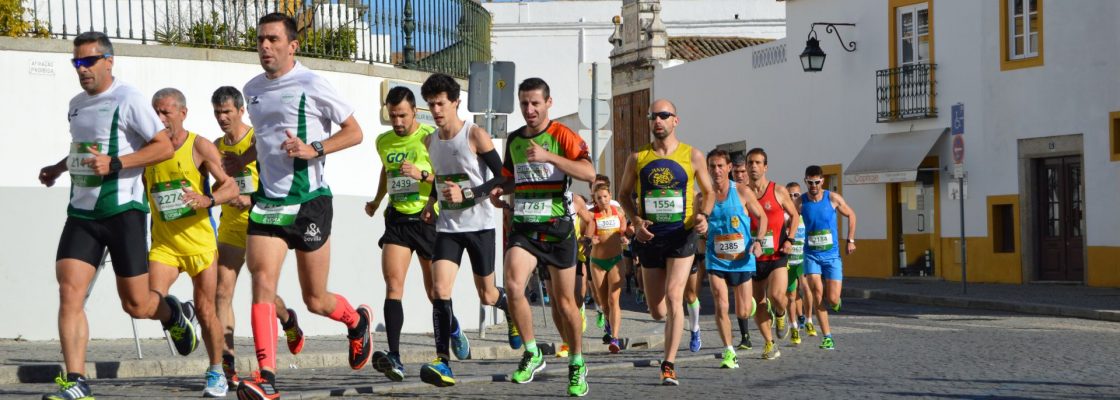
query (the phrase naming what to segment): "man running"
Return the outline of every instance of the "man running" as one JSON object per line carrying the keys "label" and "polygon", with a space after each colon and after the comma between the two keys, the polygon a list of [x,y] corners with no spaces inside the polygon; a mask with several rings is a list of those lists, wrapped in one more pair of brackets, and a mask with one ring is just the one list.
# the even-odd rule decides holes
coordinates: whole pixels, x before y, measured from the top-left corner
{"label": "man running", "polygon": [[[809,305],[799,293],[803,290],[807,290],[803,273],[803,254],[805,230],[802,216],[796,223],[797,228],[788,258],[788,283],[786,293],[787,298],[788,320],[791,325],[790,332],[790,340],[793,345],[801,344],[800,328],[805,325],[805,318],[806,312],[804,306]],[[801,195],[800,185],[796,182],[791,182],[786,185],[791,201],[796,202]],[[786,224],[794,224],[792,220],[787,220]]]}
{"label": "man running", "polygon": [[[426,295],[431,302],[431,261],[436,239],[435,226],[421,220],[421,212],[430,196],[435,178],[425,141],[435,128],[416,121],[416,100],[412,91],[404,87],[393,87],[385,97],[392,129],[381,134],[375,142],[382,164],[376,197],[366,204],[365,212],[372,217],[388,192],[391,201],[384,214],[385,232],[378,243],[382,250],[381,266],[386,288],[383,310],[386,321],[386,334],[389,352],[376,351],[372,357],[373,366],[393,381],[402,381],[405,377],[404,367],[400,359],[400,338],[404,317],[402,301],[405,281],[414,249],[419,260]],[[466,335],[462,334],[457,320],[452,316],[451,342],[456,357],[463,360],[471,357]]]}
{"label": "man running", "polygon": [[[679,385],[674,364],[684,322],[681,314],[684,290],[696,251],[697,235],[707,233],[707,218],[714,204],[711,180],[705,167],[704,155],[698,150],[678,140],[675,130],[679,122],[674,104],[662,98],[651,104],[649,118],[655,141],[627,157],[620,194],[624,212],[631,217],[636,239],[635,251],[643,266],[644,287],[651,316],[657,320],[665,319],[665,355],[660,367],[662,385]],[[703,205],[693,204],[697,185],[703,196]]]}
{"label": "man running", "polygon": [[[333,214],[331,191],[324,179],[325,155],[359,144],[362,139],[362,129],[353,115],[353,108],[344,102],[330,83],[294,59],[298,46],[295,19],[282,13],[271,13],[259,19],[257,33],[258,53],[264,73],[249,80],[243,91],[249,102],[248,110],[252,124],[256,130],[256,152],[260,170],[260,188],[254,195],[247,231],[247,261],[253,284],[252,325],[257,356],[260,367],[259,379],[243,381],[237,392],[241,399],[275,399],[281,396],[275,385],[277,328],[275,296],[282,265],[288,249],[294,248],[303,300],[310,312],[343,323],[348,330],[350,367],[357,370],[368,362],[370,355],[372,310],[364,304],[356,311],[345,298],[327,290],[330,261],[330,237]],[[333,134],[329,133],[333,123],[341,128]]]}
{"label": "man running", "polygon": [[[760,304],[765,297],[769,313],[756,313],[755,320],[765,342],[762,358],[768,360],[778,358],[781,353],[773,338],[770,324],[774,322],[777,338],[782,339],[788,334],[788,325],[784,322],[787,308],[785,293],[787,274],[786,256],[790,251],[796,227],[785,228],[786,214],[792,220],[799,220],[798,212],[784,187],[767,179],[768,159],[765,151],[760,148],[754,148],[747,152],[747,162],[749,187],[755,194],[767,218],[768,225],[765,230],[765,235],[759,237],[762,247],[763,254],[756,259],[757,270],[753,284],[753,293],[755,300]],[[752,228],[757,228],[762,219],[752,219]]]}
{"label": "man running", "polygon": [[[494,268],[495,229],[497,216],[494,208],[486,198],[492,189],[500,183],[502,163],[489,134],[482,128],[468,121],[461,120],[457,113],[460,102],[460,86],[451,76],[438,73],[430,76],[421,87],[421,93],[429,106],[438,130],[426,139],[429,157],[435,174],[436,195],[430,196],[422,213],[422,220],[435,223],[437,233],[432,266],[432,292],[434,332],[437,358],[422,367],[420,375],[423,382],[441,387],[455,385],[455,379],[450,366],[449,342],[452,332],[457,330],[453,325],[452,289],[465,250],[470,258],[476,288],[481,304],[494,306],[506,311],[505,293],[495,285]],[[521,348],[521,340],[511,322],[509,340],[512,348]],[[438,198],[438,217],[435,204]]]}
{"label": "man running", "polygon": [[748,227],[752,226],[750,214],[758,215],[759,223],[755,229],[755,238],[763,235],[768,224],[767,217],[754,195],[745,184],[738,184],[729,180],[729,154],[723,150],[717,149],[707,153],[708,168],[713,180],[715,203],[711,216],[706,243],[706,261],[710,285],[715,305],[715,314],[718,331],[724,346],[720,368],[738,368],[737,356],[732,346],[731,328],[728,313],[729,306],[728,297],[729,288],[734,291],[733,296],[736,307],[736,316],[740,319],[749,319],[754,312],[756,304],[753,297],[751,280],[755,269],[755,258],[762,252],[760,242],[753,239]]}
{"label": "man running", "polygon": [[513,192],[512,231],[505,257],[505,284],[508,291],[511,314],[525,341],[525,350],[518,368],[510,378],[515,383],[527,383],[532,381],[536,373],[546,366],[535,340],[531,308],[525,294],[525,287],[532,272],[539,262],[549,270],[553,308],[558,310],[557,328],[570,346],[568,395],[583,396],[588,392],[581,340],[583,320],[576,293],[577,285],[576,262],[577,240],[575,224],[579,223],[572,210],[587,213],[585,204],[572,205],[571,180],[592,181],[595,175],[587,146],[580,136],[562,124],[551,120],[548,113],[552,103],[548,83],[538,78],[528,78],[518,86],[519,105],[526,124],[508,136],[502,173],[506,182],[490,192],[491,201],[498,204],[501,194]]}
{"label": "man running", "polygon": [[804,217],[806,236],[804,255],[804,271],[807,276],[812,293],[811,304],[815,306],[823,337],[819,348],[829,350],[835,347],[828,318],[828,308],[837,313],[841,306],[841,292],[843,275],[837,240],[837,213],[848,218],[848,235],[846,239],[846,254],[852,254],[855,250],[856,214],[839,194],[823,189],[823,170],[818,165],[811,165],[805,169],[805,181],[808,189],[807,194],[800,196],[796,204]]}
{"label": "man running", "polygon": [[[222,367],[228,387],[235,389],[240,383],[235,364],[234,332],[235,320],[232,303],[236,282],[245,260],[249,211],[252,206],[251,196],[259,186],[259,174],[257,166],[253,128],[244,123],[244,98],[239,90],[228,85],[216,89],[211,98],[214,115],[224,135],[213,142],[223,157],[223,170],[237,184],[239,195],[221,206],[221,215],[217,238],[218,245],[216,307],[217,316],[224,329],[224,342],[222,358]],[[305,339],[294,310],[287,308],[281,297],[277,295],[275,301],[277,316],[284,330],[289,351],[297,355],[302,349]]]}
{"label": "man running", "polygon": [[194,325],[183,315],[182,304],[173,296],[164,296],[152,291],[148,273],[146,212],[144,188],[141,178],[144,167],[169,159],[174,153],[169,137],[147,99],[139,90],[113,76],[112,69],[115,64],[112,44],[104,33],[86,32],[75,37],[72,63],[83,91],[70,100],[68,110],[71,140],[69,155],[56,163],[42,168],[38,176],[41,183],[50,188],[62,173],[70,172],[71,187],[66,221],[58,245],[55,268],[59,291],[58,327],[66,374],[58,379],[59,391],[42,395],[42,399],[93,399],[92,391],[86,379],[86,351],[88,344],[88,324],[84,308],[86,296],[107,249],[112,258],[118,292],[123,310],[133,318],[160,319],[165,330],[176,332],[175,348],[182,354],[189,354],[196,344]]}
{"label": "man running", "polygon": [[[212,143],[185,128],[183,124],[188,112],[185,98],[179,90],[167,87],[156,92],[152,100],[152,105],[168,131],[175,151],[172,158],[145,168],[144,177],[152,213],[151,247],[148,258],[152,291],[165,295],[182,271],[187,273],[192,281],[197,317],[203,331],[210,366],[206,373],[205,397],[225,397],[228,387],[222,365],[223,329],[216,316],[215,293],[217,283],[216,262],[217,243],[209,209],[234,199],[239,195],[236,185],[222,169],[220,153]],[[215,181],[213,192],[208,184],[211,175]]]}

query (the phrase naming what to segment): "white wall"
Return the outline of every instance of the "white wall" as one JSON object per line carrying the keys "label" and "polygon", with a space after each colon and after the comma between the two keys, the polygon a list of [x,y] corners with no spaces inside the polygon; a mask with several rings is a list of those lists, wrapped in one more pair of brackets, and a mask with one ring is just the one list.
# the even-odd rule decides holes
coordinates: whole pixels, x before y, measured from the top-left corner
{"label": "white wall", "polygon": [[[0,338],[56,339],[57,286],[54,275],[54,256],[65,217],[69,180],[65,174],[53,188],[43,188],[36,179],[40,168],[64,158],[70,140],[66,116],[68,100],[80,91],[70,63],[69,43],[61,41],[39,41],[50,45],[40,51],[0,50],[0,75],[5,76],[7,96],[0,96],[0,112],[9,125],[0,135],[11,145],[0,148],[8,172],[0,177],[0,206],[9,225],[0,238],[0,321]],[[377,241],[384,232],[383,218],[368,218],[363,211],[364,202],[374,197],[380,166],[374,143],[376,135],[390,128],[381,124],[378,115],[381,77],[360,74],[320,71],[356,109],[355,116],[364,131],[364,141],[358,146],[330,156],[326,175],[333,192],[335,215],[332,237],[332,265],[328,288],[347,297],[354,306],[367,302],[375,311],[375,323],[381,323],[384,292]],[[222,84],[239,87],[262,70],[254,62],[220,62],[133,56],[141,46],[117,46],[114,75],[150,94],[168,85],[181,89],[188,100],[189,114],[184,126],[210,139],[222,135],[213,119],[209,101],[212,91]],[[120,338],[133,336],[127,315],[121,310],[110,270],[101,275],[87,306],[91,338]],[[337,322],[308,314],[300,296],[293,255],[285,261],[278,292],[300,314],[304,331],[310,335],[337,335],[343,332]],[[424,295],[418,265],[414,257],[405,289],[405,332],[431,331],[430,306]],[[467,258],[456,282],[455,299],[456,311],[465,328],[477,327],[478,304]],[[237,334],[249,337],[250,290],[247,273],[241,275],[234,303],[238,316]],[[170,292],[182,298],[193,298],[189,279],[181,277]],[[140,321],[141,337],[162,336],[157,321]],[[53,75],[30,74],[33,65],[53,65]],[[501,267],[497,268],[497,280],[501,282]],[[465,105],[459,112],[466,118]]]}
{"label": "white wall", "polygon": [[[937,65],[937,118],[893,123],[875,123],[875,71],[889,67],[887,5],[883,0],[823,1],[800,0],[786,3],[789,38],[759,47],[786,45],[786,63],[752,69],[751,48],[657,71],[653,97],[673,99],[681,115],[681,139],[706,150],[718,144],[746,139],[748,147],[764,147],[770,155],[770,179],[782,181],[800,178],[806,165],[841,163],[846,170],[870,134],[950,127],[951,104],[964,102],[966,113],[966,168],[969,174],[969,198],[966,202],[967,236],[987,236],[986,196],[1019,193],[1017,139],[1083,133],[1088,245],[1120,245],[1116,229],[1120,216],[1110,208],[1120,197],[1114,186],[1120,176],[1120,164],[1108,162],[1108,112],[1120,109],[1120,96],[1118,28],[1112,23],[1120,14],[1120,4],[1103,0],[1077,3],[1047,2],[1044,11],[1045,67],[1000,72],[999,53],[999,10],[997,2],[933,1],[934,55]],[[859,215],[858,237],[885,239],[885,185],[844,185],[843,193]],[[803,73],[798,58],[812,21],[850,22],[858,26],[839,28],[844,41],[857,41],[856,52],[843,52],[835,36],[817,28],[822,48],[828,55],[823,72]],[[946,188],[952,159],[950,143],[943,139],[933,147],[942,164],[941,235],[954,237],[959,231],[959,213]]]}

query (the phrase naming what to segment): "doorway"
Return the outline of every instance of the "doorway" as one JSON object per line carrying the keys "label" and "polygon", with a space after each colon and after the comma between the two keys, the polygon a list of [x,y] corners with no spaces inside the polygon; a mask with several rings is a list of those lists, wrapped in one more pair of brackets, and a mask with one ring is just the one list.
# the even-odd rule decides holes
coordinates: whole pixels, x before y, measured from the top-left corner
{"label": "doorway", "polygon": [[1084,272],[1084,250],[1083,228],[1084,224],[1083,175],[1081,156],[1066,156],[1035,159],[1034,195],[1036,203],[1035,219],[1038,268],[1037,280],[1052,281],[1082,281]]}

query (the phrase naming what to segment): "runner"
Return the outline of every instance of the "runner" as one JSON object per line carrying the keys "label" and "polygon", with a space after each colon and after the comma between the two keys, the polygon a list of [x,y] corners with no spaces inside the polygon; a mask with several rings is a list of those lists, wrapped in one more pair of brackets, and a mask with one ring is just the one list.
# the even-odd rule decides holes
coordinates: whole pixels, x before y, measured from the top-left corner
{"label": "runner", "polygon": [[807,194],[800,197],[796,203],[804,216],[806,232],[806,244],[804,252],[804,271],[808,278],[812,294],[811,301],[816,310],[823,337],[820,349],[832,350],[835,346],[831,333],[828,317],[828,308],[837,313],[841,309],[842,266],[837,243],[837,213],[848,218],[846,245],[846,254],[852,254],[855,250],[856,214],[839,194],[823,189],[823,172],[820,166],[812,165],[805,170],[805,181],[808,189]]}
{"label": "runner", "polygon": [[[798,304],[800,314],[796,318],[798,325],[804,328],[809,336],[814,337],[818,335],[812,320],[812,315],[815,305],[812,301],[808,279],[804,272],[804,265],[802,261],[799,271],[800,275],[797,280],[797,292]],[[802,257],[797,257],[803,261],[804,237],[804,217],[802,216],[801,221],[792,251],[796,253],[800,250]],[[787,185],[787,189],[790,193],[792,200],[796,203],[803,194],[800,184],[796,182],[791,182]],[[797,249],[799,245],[801,250]]]}
{"label": "runner", "polygon": [[[584,308],[584,300],[586,296],[587,287],[592,285],[585,278],[585,263],[591,243],[589,238],[585,239],[583,232],[586,232],[588,223],[593,220],[593,216],[588,209],[588,204],[580,194],[572,194],[571,216],[574,227],[574,237],[578,238],[577,242],[575,298],[580,312],[580,335],[586,331],[586,320]],[[555,353],[556,358],[567,358],[570,352],[568,331],[560,330],[562,343]],[[542,264],[542,260],[538,259],[537,271],[544,271],[546,289],[552,287],[551,277],[545,264]],[[559,307],[549,307],[554,321],[561,321],[564,317]],[[564,326],[559,322],[557,326]]]}
{"label": "runner", "polygon": [[[364,304],[356,311],[345,298],[327,290],[330,261],[330,237],[333,215],[331,191],[324,179],[325,155],[357,145],[362,139],[362,131],[350,108],[327,81],[294,59],[299,43],[296,39],[296,24],[292,17],[279,13],[271,13],[259,19],[257,34],[258,53],[264,73],[249,80],[243,91],[249,102],[248,111],[254,128],[261,187],[254,193],[247,231],[247,262],[253,283],[252,328],[260,371],[258,379],[242,381],[238,388],[238,397],[242,399],[275,399],[281,396],[275,384],[277,327],[275,296],[282,265],[288,250],[294,249],[303,299],[310,312],[343,323],[348,330],[350,367],[361,369],[370,358],[372,309]],[[332,124],[341,128],[333,134],[329,133]]]}
{"label": "runner", "polygon": [[[596,320],[596,326],[605,331],[604,339],[606,339],[606,335],[610,333],[606,318],[604,314],[604,307],[603,302],[598,297],[597,291],[590,292],[595,296],[596,309],[597,313]],[[596,174],[594,181],[589,183],[590,188],[592,191],[591,195],[593,199],[587,206],[588,211],[596,207],[594,199],[595,193],[595,188],[600,185],[606,185],[608,190],[610,190],[610,179],[606,175]],[[617,201],[612,198],[609,204],[616,208],[621,209],[621,205]],[[590,216],[594,220],[594,215]],[[604,344],[610,344],[605,342]]]}
{"label": "runner", "polygon": [[[682,309],[683,293],[696,251],[697,236],[707,232],[707,218],[714,204],[711,182],[702,152],[678,140],[675,130],[679,122],[675,107],[670,101],[662,99],[652,103],[649,116],[654,141],[628,157],[619,196],[622,200],[624,210],[635,227],[637,244],[635,250],[644,268],[645,289],[651,316],[657,320],[665,319],[665,355],[660,367],[662,385],[675,385],[679,384],[674,364],[683,326]],[[695,206],[693,190],[698,186],[703,196],[703,204]],[[635,192],[640,199],[636,202],[632,196]]]}
{"label": "runner", "polygon": [[[234,334],[235,320],[232,303],[236,282],[245,259],[249,210],[252,206],[251,196],[259,186],[259,176],[256,159],[253,128],[243,123],[244,99],[240,91],[230,86],[222,86],[214,92],[211,99],[215,117],[224,135],[213,142],[223,155],[223,168],[226,174],[232,177],[239,190],[239,195],[229,202],[222,204],[218,238],[217,282],[216,301],[217,316],[224,329],[224,340],[222,364],[228,387],[235,389],[240,383],[235,364]],[[296,355],[302,350],[305,340],[294,310],[288,308],[278,294],[275,301],[277,317],[283,326],[289,351]]]}
{"label": "runner", "polygon": [[[501,182],[501,160],[493,145],[490,135],[484,129],[458,117],[460,85],[448,75],[438,73],[430,76],[421,87],[421,93],[429,106],[437,127],[437,132],[426,137],[425,142],[435,175],[436,195],[429,197],[421,216],[424,221],[435,224],[437,233],[433,256],[432,275],[433,317],[436,354],[436,359],[422,367],[420,375],[423,382],[441,387],[455,385],[455,379],[450,366],[449,343],[452,331],[458,330],[453,324],[452,288],[465,250],[470,258],[476,288],[481,304],[495,306],[505,312],[507,302],[504,291],[495,285],[494,269],[495,227],[496,212],[493,206],[485,200],[491,189]],[[515,326],[510,323],[509,342],[512,348],[520,348],[522,343]]]}
{"label": "runner", "polygon": [[609,185],[600,183],[593,190],[594,206],[591,210],[594,216],[594,221],[587,233],[592,243],[591,270],[595,291],[599,293],[600,309],[606,311],[605,331],[603,339],[611,354],[617,354],[621,349],[619,338],[621,315],[619,300],[621,292],[621,273],[617,267],[622,257],[622,249],[628,242],[622,233],[627,229],[626,217],[619,208],[611,204],[612,198]]}
{"label": "runner", "polygon": [[[697,235],[697,243],[696,252],[684,292],[684,299],[686,307],[688,329],[690,333],[690,337],[689,348],[690,352],[699,352],[702,348],[702,343],[700,323],[700,306],[699,293],[703,279],[706,274],[705,261],[706,255],[706,245],[707,239],[706,235]],[[695,199],[697,203],[702,202],[702,197],[698,194]]]}
{"label": "runner", "polygon": [[[788,257],[788,284],[786,292],[788,309],[788,318],[791,325],[790,334],[791,344],[797,345],[801,344],[800,327],[805,325],[805,315],[809,313],[803,308],[808,305],[801,295],[801,291],[806,289],[803,272],[803,253],[805,230],[803,216],[797,222],[796,234]],[[796,201],[801,195],[801,189],[799,183],[791,182],[785,185],[792,201]],[[787,219],[786,224],[792,223]]]}
{"label": "runner", "polygon": [[184,356],[196,347],[194,327],[184,315],[182,304],[173,296],[162,296],[150,290],[147,259],[146,201],[141,176],[144,167],[169,159],[174,153],[169,137],[147,99],[139,90],[115,77],[112,72],[115,61],[112,44],[104,33],[86,32],[75,37],[72,63],[83,91],[70,100],[68,108],[71,142],[69,155],[56,163],[42,168],[38,176],[41,183],[50,188],[62,173],[70,172],[71,185],[67,217],[58,245],[55,268],[59,291],[58,328],[66,372],[56,379],[60,391],[43,394],[42,399],[93,399],[92,391],[86,379],[86,351],[88,344],[88,324],[84,308],[86,296],[107,249],[111,257],[122,309],[133,318],[161,320],[165,330],[174,331],[175,347]]}
{"label": "runner", "polygon": [[[784,187],[767,179],[768,157],[762,148],[754,148],[747,152],[747,160],[749,187],[755,194],[763,210],[767,215],[766,236],[760,236],[763,254],[756,259],[757,270],[753,284],[753,294],[756,301],[761,304],[765,296],[768,313],[756,313],[755,320],[764,340],[763,359],[777,359],[781,354],[770,330],[773,321],[778,340],[784,338],[788,335],[788,325],[784,322],[787,309],[785,291],[788,275],[786,261],[786,255],[790,253],[796,227],[785,228],[784,223],[787,213],[792,220],[799,220],[798,212]],[[758,228],[760,220],[752,219],[752,229]]]}
{"label": "runner", "polygon": [[[746,186],[749,182],[747,172],[746,157],[739,155],[732,160],[731,180],[742,186]],[[741,336],[740,342],[736,348],[743,350],[748,350],[753,348],[750,338],[749,327],[750,318],[738,318],[737,320]]]}
{"label": "runner", "polygon": [[767,217],[754,195],[746,185],[729,181],[729,155],[725,150],[716,149],[708,153],[707,160],[709,172],[713,180],[715,204],[705,245],[708,249],[705,257],[714,301],[717,328],[724,347],[720,368],[738,368],[737,356],[732,346],[731,328],[728,313],[728,292],[730,287],[733,292],[737,318],[748,319],[755,313],[756,304],[752,294],[753,286],[750,281],[755,270],[755,258],[761,254],[761,244],[752,238],[749,228],[752,217],[747,212],[759,215],[760,222],[756,228],[756,238],[763,234],[768,225]]}
{"label": "runner", "polygon": [[586,368],[582,353],[582,320],[576,292],[578,281],[576,263],[577,240],[575,224],[579,223],[573,213],[587,213],[585,204],[572,204],[571,180],[593,181],[595,175],[586,143],[575,133],[561,123],[550,120],[548,112],[552,102],[549,85],[539,78],[528,78],[518,86],[519,103],[526,125],[510,134],[507,143],[503,168],[504,183],[490,192],[491,201],[498,205],[503,193],[514,193],[512,231],[505,258],[505,284],[509,291],[511,313],[525,340],[525,350],[518,368],[510,378],[515,383],[528,383],[546,365],[540,350],[536,345],[531,309],[525,294],[525,287],[533,270],[539,263],[548,267],[553,306],[557,311],[556,325],[562,336],[570,346],[568,388],[569,396],[585,396],[589,390],[586,380]]}
{"label": "runner", "polygon": [[[386,320],[386,332],[389,352],[376,351],[372,356],[373,367],[393,381],[402,381],[405,377],[404,367],[400,359],[400,336],[404,319],[404,311],[402,302],[404,285],[414,248],[419,260],[425,291],[430,302],[432,284],[431,261],[436,239],[435,226],[421,220],[421,212],[431,194],[434,177],[430,158],[424,144],[427,137],[434,131],[434,127],[416,121],[416,100],[412,91],[404,87],[395,87],[385,96],[392,129],[381,134],[375,142],[382,164],[376,198],[366,204],[365,212],[372,217],[388,192],[391,204],[385,211],[385,232],[378,243],[382,250],[381,267],[387,289],[383,309]],[[455,357],[461,360],[470,358],[469,342],[461,330],[457,319],[452,315],[452,331],[450,337]]]}
{"label": "runner", "polygon": [[[151,247],[148,258],[152,291],[165,295],[182,271],[190,276],[194,290],[195,313],[202,328],[210,366],[206,373],[205,397],[224,397],[229,389],[222,367],[223,328],[216,316],[215,297],[217,278],[215,259],[217,248],[215,231],[209,209],[234,199],[239,195],[237,185],[222,169],[220,152],[211,142],[184,128],[183,123],[187,116],[186,99],[178,89],[167,88],[156,91],[151,104],[168,131],[175,151],[172,158],[145,168],[144,179],[152,214]],[[215,180],[212,193],[208,181],[211,175]]]}

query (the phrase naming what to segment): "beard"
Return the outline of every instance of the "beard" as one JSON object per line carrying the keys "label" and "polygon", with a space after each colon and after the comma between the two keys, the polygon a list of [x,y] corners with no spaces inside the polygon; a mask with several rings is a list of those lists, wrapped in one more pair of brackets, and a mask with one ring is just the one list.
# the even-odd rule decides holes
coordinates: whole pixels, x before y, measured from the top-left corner
{"label": "beard", "polygon": [[667,138],[669,135],[669,131],[665,130],[659,131],[655,130],[654,129],[653,134],[655,138],[661,140]]}

